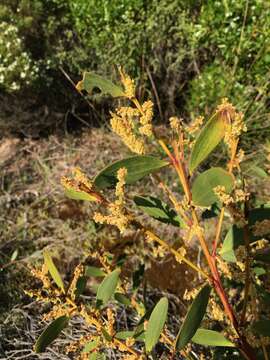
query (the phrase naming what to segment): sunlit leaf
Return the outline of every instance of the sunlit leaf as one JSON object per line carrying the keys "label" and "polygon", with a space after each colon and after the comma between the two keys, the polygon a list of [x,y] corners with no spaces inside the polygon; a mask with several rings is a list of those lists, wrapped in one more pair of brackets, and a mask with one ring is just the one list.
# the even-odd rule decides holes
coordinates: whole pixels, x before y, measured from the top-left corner
{"label": "sunlit leaf", "polygon": [[211,346],[231,347],[235,347],[235,344],[230,341],[227,339],[225,337],[222,333],[216,331],[199,328],[194,335],[191,340],[195,343],[200,345]]}
{"label": "sunlit leaf", "polygon": [[96,339],[91,341],[87,343],[86,343],[82,351],[82,352],[86,352],[87,353],[92,351],[98,347],[100,343],[100,339]]}
{"label": "sunlit leaf", "polygon": [[146,352],[150,352],[156,344],[157,343],[166,321],[167,317],[168,307],[168,301],[166,297],[164,297],[159,300],[151,314],[147,327],[145,334],[145,340]]}
{"label": "sunlit leaf", "polygon": [[208,121],[201,131],[197,138],[193,147],[190,160],[189,167],[190,172],[192,173],[200,163],[206,159],[209,154],[213,151],[225,135],[225,125],[224,120],[220,115],[216,114]]}
{"label": "sunlit leaf", "polygon": [[101,93],[104,94],[110,95],[113,97],[121,97],[126,96],[121,88],[105,78],[101,77],[101,76],[91,72],[85,72],[83,75],[83,79],[77,84],[76,88],[80,91],[84,90],[91,94],[94,88],[96,88],[100,89]]}
{"label": "sunlit leaf", "polygon": [[114,293],[116,289],[117,285],[119,279],[120,271],[119,269],[116,269],[105,277],[99,286],[98,289],[97,293],[96,300],[97,307],[103,306],[107,304],[107,303]]}
{"label": "sunlit leaf", "polygon": [[218,167],[214,167],[198,175],[194,181],[192,187],[192,200],[195,205],[199,206],[206,207],[210,206],[219,200],[213,189],[218,186],[224,186],[226,193],[230,193],[232,190],[234,185],[233,176],[223,169]]}
{"label": "sunlit leaf", "polygon": [[69,198],[75,200],[81,200],[93,202],[93,201],[97,201],[97,199],[96,197],[91,195],[86,192],[82,191],[77,191],[73,189],[65,189],[65,190],[64,194]]}
{"label": "sunlit leaf", "polygon": [[137,341],[144,341],[145,337],[145,335],[143,331],[139,334],[136,334],[135,331],[120,331],[115,334],[115,337],[120,340],[127,340],[129,338],[133,338]]}
{"label": "sunlit leaf", "polygon": [[45,250],[43,253],[45,265],[47,268],[50,274],[57,285],[62,291],[63,293],[65,292],[64,287],[64,285],[61,277],[48,251]]}
{"label": "sunlit leaf", "polygon": [[183,224],[183,222],[176,212],[172,209],[166,204],[159,199],[151,196],[145,197],[139,196],[135,196],[134,199],[135,204],[143,211],[150,216],[159,221],[167,224],[171,224],[178,227]]}
{"label": "sunlit leaf", "polygon": [[48,326],[42,333],[39,337],[34,347],[35,352],[40,353],[40,352],[44,352],[46,348],[51,342],[57,338],[57,337],[61,332],[68,324],[69,318],[66,316],[61,316],[56,319],[50,324]]}
{"label": "sunlit leaf", "polygon": [[177,336],[176,343],[176,350],[180,350],[184,348],[194,336],[205,314],[211,290],[211,288],[209,285],[205,285],[199,292],[193,302],[189,309],[181,327]]}
{"label": "sunlit leaf", "polygon": [[147,175],[156,171],[170,164],[167,161],[161,160],[155,157],[149,156],[134,156],[116,162],[104,168],[94,179],[94,183],[97,188],[102,189],[115,186],[117,182],[117,171],[121,168],[126,168],[127,170],[126,184],[130,184],[134,183]]}

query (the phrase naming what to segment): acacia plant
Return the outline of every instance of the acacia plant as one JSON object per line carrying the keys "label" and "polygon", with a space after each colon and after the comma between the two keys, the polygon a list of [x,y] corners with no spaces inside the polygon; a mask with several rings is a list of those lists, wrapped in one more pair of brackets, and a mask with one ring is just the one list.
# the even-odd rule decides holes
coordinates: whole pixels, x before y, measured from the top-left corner
{"label": "acacia plant", "polygon": [[[184,318],[179,316],[180,328],[176,333],[170,325],[169,299],[164,295],[150,310],[140,293],[137,282],[122,271],[123,262],[108,252],[100,250],[88,255],[75,269],[73,278],[69,285],[64,283],[49,253],[44,251],[44,265],[42,270],[34,269],[33,273],[43,281],[43,289],[30,294],[53,305],[51,311],[45,315],[45,320],[53,320],[36,341],[35,350],[41,353],[68,324],[71,317],[80,316],[90,331],[87,335],[72,343],[66,350],[81,359],[106,359],[106,349],[116,349],[123,359],[199,359],[197,353],[203,352],[202,347],[194,344],[209,346],[206,353],[229,359],[234,355],[245,359],[269,359],[270,331],[269,309],[270,287],[267,279],[269,258],[270,208],[265,205],[256,207],[241,170],[244,152],[238,148],[240,135],[246,128],[243,117],[225,98],[205,125],[202,116],[187,126],[181,118],[170,118],[170,136],[165,139],[160,136],[153,125],[153,104],[150,100],[141,104],[136,97],[135,85],[131,78],[120,70],[122,85],[117,85],[93,73],[85,73],[77,87],[78,91],[86,91],[91,94],[95,87],[103,93],[119,99],[125,104],[111,113],[111,126],[134,155],[115,162],[107,166],[91,180],[78,168],[74,170],[72,178],[62,177],[62,184],[68,197],[95,203],[97,209],[93,216],[94,222],[117,227],[122,235],[128,230],[140,235],[143,240],[144,253],[161,258],[170,253],[179,262],[186,264],[202,280],[194,282],[194,290],[186,294],[186,299],[193,299]],[[170,205],[151,194],[145,194],[131,198],[134,208],[129,203],[127,187],[149,175],[156,181]],[[147,226],[139,220],[138,209],[158,221],[182,228],[181,239],[162,240],[157,228]],[[201,165],[222,141],[225,145],[228,161],[222,160],[223,167],[216,166],[200,172]],[[118,306],[125,306],[131,317],[138,321],[128,329],[119,329],[116,320]],[[82,295],[86,289],[89,276],[103,278],[97,289],[95,302],[88,302]],[[195,238],[204,256],[204,260],[199,264],[192,262],[189,252],[191,238]],[[173,191],[159,173],[164,174],[166,168],[172,168],[179,183],[179,191]],[[214,238],[209,242],[205,221],[206,217],[216,217],[216,226]],[[92,258],[98,260],[99,266],[90,266]]]}

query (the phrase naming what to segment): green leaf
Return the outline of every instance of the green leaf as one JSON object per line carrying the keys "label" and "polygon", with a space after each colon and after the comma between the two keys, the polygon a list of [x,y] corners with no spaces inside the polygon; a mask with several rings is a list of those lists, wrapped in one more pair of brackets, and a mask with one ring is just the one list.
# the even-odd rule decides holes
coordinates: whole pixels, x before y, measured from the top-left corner
{"label": "green leaf", "polygon": [[96,352],[94,352],[90,354],[88,359],[91,360],[106,360],[106,358],[105,354],[99,353],[95,351]]}
{"label": "green leaf", "polygon": [[107,341],[111,341],[112,340],[112,336],[104,329],[106,328],[102,328],[101,331],[105,340]]}
{"label": "green leaf", "polygon": [[226,339],[224,335],[216,331],[199,328],[194,335],[191,340],[195,343],[200,345],[211,346],[231,347],[235,347],[235,344],[230,341]]}
{"label": "green leaf", "polygon": [[85,276],[100,277],[104,277],[106,275],[104,271],[97,267],[91,266],[86,266],[85,271]]}
{"label": "green leaf", "polygon": [[98,189],[102,189],[115,186],[117,182],[117,171],[123,167],[127,169],[127,173],[126,184],[130,184],[134,183],[147,175],[156,171],[170,164],[167,161],[161,160],[155,157],[149,156],[134,156],[116,162],[104,168],[94,179],[94,184]]}
{"label": "green leaf", "polygon": [[53,261],[48,251],[45,250],[43,253],[44,259],[45,264],[50,274],[57,285],[62,291],[64,293],[65,293],[64,286],[62,279],[58,271],[58,270],[53,262]]}
{"label": "green leaf", "polygon": [[192,200],[195,205],[205,207],[211,206],[214,203],[219,201],[217,196],[213,190],[216,186],[224,186],[227,194],[232,191],[234,185],[233,176],[226,171],[218,167],[214,167],[198,175],[195,180],[192,186]]}
{"label": "green leaf", "polygon": [[78,191],[71,189],[65,189],[65,193],[64,191],[65,196],[66,196],[71,199],[78,200],[91,201],[89,202],[97,201],[97,198],[83,191]]}
{"label": "green leaf", "polygon": [[76,298],[77,298],[81,295],[82,295],[85,289],[87,282],[87,278],[84,276],[80,276],[77,281],[76,285],[75,294]]}
{"label": "green leaf", "polygon": [[121,97],[125,96],[125,94],[121,88],[110,81],[102,77],[101,76],[91,72],[85,72],[83,75],[83,79],[77,84],[76,88],[80,91],[84,90],[91,94],[94,88],[96,88],[100,89],[101,93],[104,94],[108,94],[112,96],[113,97]]}
{"label": "green leaf", "polygon": [[133,338],[135,333],[134,331],[119,331],[121,332],[117,332],[115,336],[117,339],[122,340],[127,340],[129,338]]}
{"label": "green leaf", "polygon": [[96,300],[97,307],[103,306],[107,304],[107,303],[114,293],[116,289],[117,285],[119,279],[120,271],[119,269],[116,269],[105,277],[99,286],[98,289],[97,293]]}
{"label": "green leaf", "polygon": [[266,274],[266,270],[265,269],[261,267],[256,266],[252,268],[252,272],[253,271],[255,275],[260,276],[264,275]]}
{"label": "green leaf", "polygon": [[194,336],[205,314],[211,290],[211,288],[209,285],[205,285],[199,292],[193,302],[189,309],[182,325],[177,336],[176,343],[176,349],[179,350],[183,349]]}
{"label": "green leaf", "polygon": [[139,196],[135,196],[134,199],[135,204],[143,211],[150,216],[159,221],[167,224],[171,224],[178,227],[183,224],[183,222],[176,212],[172,209],[166,204],[157,198],[151,196],[145,197]]}
{"label": "green leaf", "polygon": [[206,159],[209,154],[215,149],[224,136],[225,132],[225,124],[223,118],[219,114],[215,114],[206,124],[201,131],[197,138],[193,147],[190,160],[189,167],[191,174],[201,162]]}
{"label": "green leaf", "polygon": [[144,341],[145,339],[145,335],[144,331],[139,332],[141,333],[137,333],[134,331],[120,331],[115,334],[115,337],[120,340],[125,340],[129,338],[133,338],[137,341]]}
{"label": "green leaf", "polygon": [[252,324],[252,331],[258,335],[260,335],[268,337],[270,336],[270,320],[266,319],[261,320],[257,321]]}
{"label": "green leaf", "polygon": [[220,255],[225,261],[230,262],[234,262],[234,264],[237,260],[235,254],[235,249],[244,242],[243,237],[243,230],[242,228],[238,228],[236,225],[232,225],[228,232],[227,233],[223,243],[220,251],[219,252]]}
{"label": "green leaf", "polygon": [[147,327],[145,334],[145,340],[146,352],[150,352],[156,344],[157,343],[164,326],[167,318],[168,306],[168,301],[166,297],[164,297],[159,300],[151,314]]}
{"label": "green leaf", "polygon": [[92,351],[98,347],[100,343],[100,339],[96,339],[91,341],[87,343],[86,343],[82,351],[84,353],[86,352],[87,353]]}
{"label": "green leaf", "polygon": [[126,306],[129,306],[131,303],[130,299],[123,294],[121,293],[116,292],[114,296],[115,300],[122,304]]}
{"label": "green leaf", "polygon": [[57,337],[61,332],[68,324],[69,318],[66,316],[60,316],[51,323],[48,326],[42,333],[39,337],[34,347],[35,352],[38,353],[45,351],[46,347],[54,340],[57,338]]}

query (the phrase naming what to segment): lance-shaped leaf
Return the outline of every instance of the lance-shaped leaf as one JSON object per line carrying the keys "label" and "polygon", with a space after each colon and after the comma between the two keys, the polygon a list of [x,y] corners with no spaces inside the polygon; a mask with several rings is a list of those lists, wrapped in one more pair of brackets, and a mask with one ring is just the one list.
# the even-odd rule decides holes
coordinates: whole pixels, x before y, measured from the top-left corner
{"label": "lance-shaped leaf", "polygon": [[213,151],[223,138],[225,134],[225,127],[226,127],[224,119],[218,112],[211,118],[210,118],[199,134],[192,149],[189,167],[190,172],[192,173],[200,163],[206,159],[209,154]]}
{"label": "lance-shaped leaf", "polygon": [[117,171],[121,168],[126,168],[127,170],[126,184],[130,184],[134,183],[147,175],[156,171],[170,164],[167,161],[161,160],[155,157],[141,155],[143,156],[135,156],[131,157],[118,161],[104,168],[94,179],[94,183],[97,188],[102,189],[115,186],[117,182]]}
{"label": "lance-shaped leaf", "polygon": [[166,321],[167,317],[168,307],[168,301],[166,297],[163,297],[163,298],[159,300],[151,314],[147,327],[145,334],[145,340],[146,352],[150,352],[156,344],[157,343]]}
{"label": "lance-shaped leaf", "polygon": [[65,196],[66,196],[71,199],[76,200],[81,200],[93,202],[98,200],[97,197],[86,192],[82,191],[77,191],[73,189],[65,189]]}
{"label": "lance-shaped leaf", "polygon": [[261,320],[257,321],[252,324],[252,331],[258,335],[263,335],[261,336],[269,337],[270,335],[270,320],[266,319]]}
{"label": "lance-shaped leaf", "polygon": [[137,341],[143,341],[145,340],[144,331],[143,331],[139,334],[136,335],[135,331],[120,331],[115,334],[115,337],[120,340],[127,340],[129,338],[133,338]]}
{"label": "lance-shaped leaf", "polygon": [[215,331],[201,328],[197,330],[195,334],[192,338],[192,342],[193,342],[200,345],[210,346],[225,347],[235,347],[235,344],[230,341],[231,340],[226,339],[224,335],[222,333]]}
{"label": "lance-shaped leaf", "polygon": [[193,302],[189,309],[182,325],[177,336],[176,343],[176,349],[179,350],[183,349],[185,347],[195,334],[205,314],[211,290],[211,288],[209,285],[205,285],[199,292]]}
{"label": "lance-shaped leaf", "polygon": [[48,251],[45,250],[43,253],[45,265],[47,268],[50,274],[57,285],[62,291],[64,293],[65,291],[63,282],[58,270],[55,265]]}
{"label": "lance-shaped leaf", "polygon": [[125,96],[124,92],[121,87],[118,86],[109,80],[91,72],[85,72],[83,75],[83,79],[76,84],[76,88],[80,91],[84,90],[91,94],[94,88],[98,88],[101,92],[103,94],[111,95],[113,97],[121,97]]}
{"label": "lance-shaped leaf", "polygon": [[117,285],[119,279],[120,271],[119,269],[116,269],[105,277],[99,286],[97,291],[96,302],[97,307],[103,306],[107,304],[107,303],[114,293],[116,289]]}
{"label": "lance-shaped leaf", "polygon": [[57,337],[61,332],[68,324],[69,319],[68,317],[64,315],[65,316],[61,316],[56,319],[51,323],[48,326],[42,333],[39,337],[34,347],[35,352],[40,353],[40,352],[44,352],[46,348],[51,342],[57,338]]}
{"label": "lance-shaped leaf", "polygon": [[192,188],[192,200],[195,205],[205,207],[211,206],[214,203],[220,201],[214,191],[214,188],[218,186],[224,186],[225,190],[228,194],[232,191],[234,184],[233,176],[229,173],[221,168],[217,167],[214,167],[198,175],[194,181]]}
{"label": "lance-shaped leaf", "polygon": [[171,224],[178,227],[183,224],[183,222],[176,212],[172,209],[166,204],[159,199],[151,196],[145,197],[139,196],[135,196],[134,199],[135,204],[143,211],[150,216],[159,221],[167,224]]}

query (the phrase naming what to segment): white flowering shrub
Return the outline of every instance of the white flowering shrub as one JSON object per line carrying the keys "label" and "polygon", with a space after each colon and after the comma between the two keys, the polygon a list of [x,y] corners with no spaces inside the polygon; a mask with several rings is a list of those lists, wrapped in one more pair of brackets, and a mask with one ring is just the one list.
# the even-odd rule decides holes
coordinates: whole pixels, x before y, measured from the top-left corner
{"label": "white flowering shrub", "polygon": [[18,28],[14,25],[3,21],[0,25],[0,87],[9,92],[20,90],[23,87],[28,85],[36,79],[39,70],[38,65],[33,62],[29,54],[24,50],[21,37],[20,39]]}

